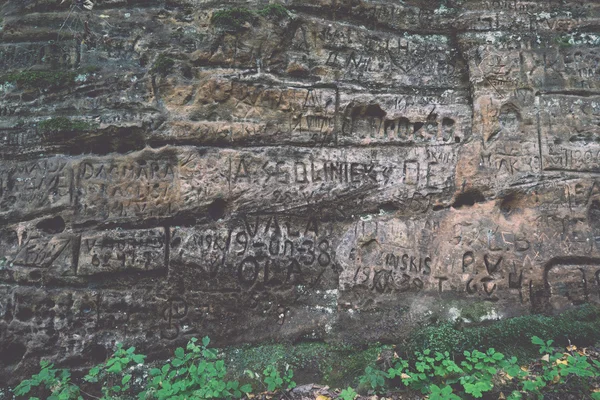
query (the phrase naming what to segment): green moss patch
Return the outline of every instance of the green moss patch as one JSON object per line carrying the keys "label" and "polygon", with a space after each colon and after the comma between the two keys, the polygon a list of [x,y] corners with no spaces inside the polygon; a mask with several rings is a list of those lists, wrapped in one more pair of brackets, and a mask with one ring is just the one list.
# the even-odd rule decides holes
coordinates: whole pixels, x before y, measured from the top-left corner
{"label": "green moss patch", "polygon": [[270,4],[266,6],[261,10],[257,12],[258,14],[265,17],[270,18],[277,20],[282,20],[285,18],[289,17],[289,13],[286,8],[279,4]]}
{"label": "green moss patch", "polygon": [[96,128],[97,125],[86,121],[78,120],[72,120],[68,118],[64,117],[58,117],[43,121],[38,124],[38,128],[40,132],[45,133],[73,132],[78,131],[90,131]]}
{"label": "green moss patch", "polygon": [[276,365],[283,369],[287,363],[294,371],[295,379],[299,382],[320,382],[335,387],[343,387],[356,383],[356,378],[363,373],[366,366],[373,365],[381,352],[386,347],[378,344],[370,346],[360,347],[331,344],[320,342],[306,342],[293,345],[286,345],[278,344],[254,346],[233,347],[222,350],[230,372],[234,376],[241,376],[245,370],[249,370],[262,373],[265,368],[270,365]]}
{"label": "green moss patch", "polygon": [[68,71],[20,71],[2,75],[0,78],[0,82],[8,82],[15,83],[18,87],[25,88],[37,88],[41,89],[48,88],[56,88],[69,86],[74,84],[77,73]]}
{"label": "green moss patch", "polygon": [[460,354],[465,350],[494,348],[507,354],[521,356],[529,354],[535,354],[531,341],[531,337],[536,336],[547,339],[551,339],[560,345],[567,345],[571,343],[583,346],[588,346],[600,341],[600,308],[592,305],[584,305],[556,316],[530,315],[484,323],[477,326],[458,323],[442,323],[425,327],[417,331],[408,339],[403,347],[407,357],[415,352],[425,349],[442,352],[447,351],[451,353]]}
{"label": "green moss patch", "polygon": [[212,15],[211,22],[216,26],[224,29],[237,31],[242,30],[245,24],[248,23],[253,24],[257,16],[251,11],[245,8],[231,8],[217,11]]}
{"label": "green moss patch", "polygon": [[[475,349],[482,351],[493,348],[509,356],[516,356],[523,360],[539,357],[537,349],[530,341],[533,336],[555,340],[556,344],[562,346],[571,343],[581,346],[588,346],[600,342],[600,307],[585,305],[556,316],[531,315],[496,321],[491,321],[477,325],[466,325],[462,323],[441,323],[424,327],[415,331],[405,342],[398,345],[391,353],[395,352],[404,359],[414,360],[416,352],[422,352],[427,349],[433,352],[448,352],[460,358],[465,350],[471,351]],[[295,378],[299,383],[308,382],[326,384],[332,387],[356,387],[358,377],[363,374],[366,367],[374,365],[380,354],[390,353],[391,346],[377,343],[367,346],[355,346],[317,342],[306,342],[293,345],[274,344],[268,345],[233,347],[222,350],[230,372],[235,376],[241,376],[245,369],[261,373],[268,365],[276,365],[283,369],[287,363],[294,371]],[[486,313],[489,308],[484,307],[471,310],[473,314]]]}
{"label": "green moss patch", "polygon": [[158,73],[162,75],[165,75],[169,73],[174,65],[175,65],[175,61],[170,57],[163,53],[158,56],[151,69],[151,72]]}
{"label": "green moss patch", "polygon": [[286,8],[279,4],[270,4],[258,11],[253,11],[246,8],[232,8],[215,11],[211,18],[211,23],[215,26],[226,30],[238,32],[243,30],[247,24],[255,25],[259,18],[262,17],[279,21],[289,17],[289,13]]}

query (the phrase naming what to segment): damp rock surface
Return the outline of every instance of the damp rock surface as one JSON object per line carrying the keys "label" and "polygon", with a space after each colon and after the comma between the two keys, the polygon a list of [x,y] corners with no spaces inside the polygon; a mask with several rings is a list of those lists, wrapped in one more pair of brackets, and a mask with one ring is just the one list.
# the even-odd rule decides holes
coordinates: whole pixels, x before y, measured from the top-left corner
{"label": "damp rock surface", "polygon": [[[531,313],[556,313],[583,303],[600,303],[600,91],[600,4],[592,1],[456,0],[357,1],[286,0],[284,14],[261,1],[219,3],[195,0],[143,1],[95,0],[91,11],[73,0],[0,0],[0,383],[7,384],[32,373],[41,357],[63,365],[82,366],[103,360],[117,342],[126,342],[157,358],[193,337],[209,336],[217,347],[247,343],[319,341],[357,344],[398,341],[428,322],[460,319],[469,324]],[[245,20],[232,19],[229,8],[247,8]]]}

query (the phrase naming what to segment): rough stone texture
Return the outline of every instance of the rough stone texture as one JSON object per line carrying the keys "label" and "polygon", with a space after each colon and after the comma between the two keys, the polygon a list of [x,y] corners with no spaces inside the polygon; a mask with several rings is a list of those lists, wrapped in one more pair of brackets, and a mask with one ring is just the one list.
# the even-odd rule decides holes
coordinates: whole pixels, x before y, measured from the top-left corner
{"label": "rough stone texture", "polygon": [[[538,312],[554,313],[584,302],[600,303],[600,67],[600,4],[592,1],[452,0],[363,1],[287,0],[288,17],[260,17],[232,32],[210,22],[215,11],[233,6],[261,10],[266,2],[229,3],[194,0],[96,0],[91,12],[68,0],[0,0],[0,384],[30,373],[41,356],[72,367],[103,360],[115,342],[126,341],[157,358],[193,336],[209,335],[217,345],[306,340],[357,343],[398,340],[428,321],[463,318],[467,323]],[[24,81],[13,77],[20,72],[53,74],[55,80]],[[66,117],[74,124],[48,130],[48,119]]]}

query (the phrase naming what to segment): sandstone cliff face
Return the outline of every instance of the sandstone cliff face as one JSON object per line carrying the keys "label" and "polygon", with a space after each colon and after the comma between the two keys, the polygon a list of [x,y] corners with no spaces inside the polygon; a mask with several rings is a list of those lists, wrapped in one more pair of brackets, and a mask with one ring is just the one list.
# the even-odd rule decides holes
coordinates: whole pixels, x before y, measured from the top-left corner
{"label": "sandstone cliff face", "polygon": [[[462,318],[471,322],[537,312],[553,313],[581,303],[600,303],[600,88],[600,5],[593,1],[523,0],[286,1],[287,15],[263,2],[229,3],[194,0],[94,0],[91,11],[83,2],[51,0],[4,0],[0,6],[0,383],[26,373],[42,357],[73,365],[103,360],[115,342],[128,342],[156,356],[193,336],[210,336],[217,345],[268,341],[395,341],[427,321]],[[217,11],[245,7],[242,20]]]}

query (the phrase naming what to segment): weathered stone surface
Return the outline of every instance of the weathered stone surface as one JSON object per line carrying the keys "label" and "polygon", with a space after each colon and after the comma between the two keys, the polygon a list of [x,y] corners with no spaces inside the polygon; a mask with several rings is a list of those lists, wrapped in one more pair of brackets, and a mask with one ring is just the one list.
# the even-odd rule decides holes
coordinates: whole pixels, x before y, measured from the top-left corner
{"label": "weathered stone surface", "polygon": [[465,324],[532,313],[556,313],[581,303],[600,303],[600,154],[599,3],[579,1],[468,0],[383,2],[286,1],[287,18],[258,14],[266,3],[227,3],[255,11],[255,19],[234,29],[215,25],[210,19],[223,5],[192,0],[150,1],[95,0],[91,12],[72,1],[0,0],[0,348],[0,385],[28,374],[41,357],[72,366],[103,360],[116,340],[130,343],[157,357],[193,336],[209,335],[217,345],[304,340],[356,343],[400,340],[428,321],[462,319]]}

